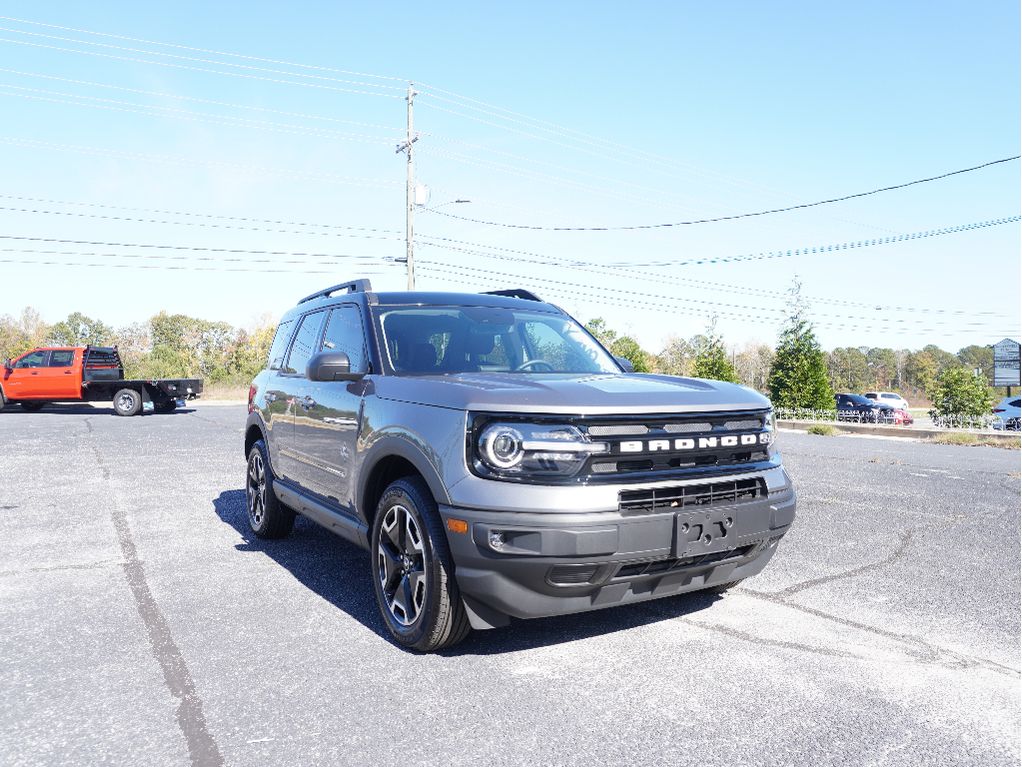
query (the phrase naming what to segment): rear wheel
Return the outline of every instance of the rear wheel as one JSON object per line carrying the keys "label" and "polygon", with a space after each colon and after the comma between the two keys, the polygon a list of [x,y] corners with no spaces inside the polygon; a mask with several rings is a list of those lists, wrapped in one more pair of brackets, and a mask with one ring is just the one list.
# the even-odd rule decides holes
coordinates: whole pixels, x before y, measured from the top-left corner
{"label": "rear wheel", "polygon": [[177,402],[174,400],[165,400],[155,404],[155,411],[163,413],[170,413],[175,411],[177,407]]}
{"label": "rear wheel", "polygon": [[390,633],[397,643],[406,648],[429,652],[452,646],[463,640],[471,628],[453,574],[453,562],[436,503],[424,482],[419,477],[406,477],[391,484],[383,494],[374,516],[371,536],[372,576],[378,607]]}
{"label": "rear wheel", "polygon": [[265,441],[257,440],[249,450],[246,479],[246,509],[250,529],[258,538],[271,539],[286,537],[292,530],[295,519],[295,512],[280,502],[277,498],[272,488],[274,478],[268,459]]}
{"label": "rear wheel", "polygon": [[31,412],[37,412],[43,408],[46,403],[40,402],[36,402],[24,401],[19,403],[22,408],[26,411]]}
{"label": "rear wheel", "polygon": [[124,388],[118,391],[113,398],[113,405],[116,413],[121,416],[133,416],[140,412],[142,405],[142,399],[140,393],[133,389]]}

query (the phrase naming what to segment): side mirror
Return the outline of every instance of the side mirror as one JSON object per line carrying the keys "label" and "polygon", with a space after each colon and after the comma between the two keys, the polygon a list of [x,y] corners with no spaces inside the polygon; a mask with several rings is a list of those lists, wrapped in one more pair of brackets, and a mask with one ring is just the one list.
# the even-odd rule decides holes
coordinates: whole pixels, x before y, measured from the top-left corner
{"label": "side mirror", "polygon": [[3,366],[5,370],[12,370],[13,368],[12,362],[10,358],[8,358],[3,361]]}
{"label": "side mirror", "polygon": [[619,356],[615,356],[615,359],[621,367],[625,373],[634,373],[634,366],[630,360],[624,357]]}
{"label": "side mirror", "polygon": [[352,381],[361,379],[366,373],[350,372],[350,360],[344,352],[331,352],[321,352],[310,358],[306,370],[306,376],[309,380],[318,382],[341,381]]}

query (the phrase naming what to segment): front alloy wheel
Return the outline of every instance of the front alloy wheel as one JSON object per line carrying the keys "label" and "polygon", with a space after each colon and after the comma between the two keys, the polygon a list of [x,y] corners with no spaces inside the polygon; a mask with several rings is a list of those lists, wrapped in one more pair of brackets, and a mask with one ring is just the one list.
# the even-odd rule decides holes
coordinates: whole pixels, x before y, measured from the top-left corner
{"label": "front alloy wheel", "polygon": [[372,555],[370,572],[377,603],[388,632],[400,646],[424,652],[429,652],[452,646],[463,639],[470,630],[469,620],[454,577],[454,564],[443,523],[435,500],[421,477],[409,476],[397,480],[389,485],[378,502],[371,522],[370,541]]}
{"label": "front alloy wheel", "polygon": [[400,504],[395,504],[386,511],[381,526],[381,533],[377,548],[377,573],[387,606],[395,620],[403,626],[410,626],[418,619],[423,610],[426,599],[428,576],[426,572],[423,534],[415,518],[407,508]]}

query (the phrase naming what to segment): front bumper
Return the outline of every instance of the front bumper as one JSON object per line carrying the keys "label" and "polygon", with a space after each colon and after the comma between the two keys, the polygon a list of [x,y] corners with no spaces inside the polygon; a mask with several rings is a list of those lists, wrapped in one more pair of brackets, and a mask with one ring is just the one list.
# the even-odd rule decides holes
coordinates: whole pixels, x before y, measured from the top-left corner
{"label": "front bumper", "polygon": [[[490,628],[508,624],[509,617],[531,618],[579,612],[693,591],[747,578],[761,571],[775,552],[777,543],[793,523],[796,499],[793,488],[788,484],[770,490],[765,496],[730,505],[689,507],[645,513],[624,510],[566,513],[547,511],[524,512],[486,511],[440,505],[454,564],[456,578],[474,628]],[[719,531],[729,541],[707,544],[706,552],[686,538],[689,523],[696,519],[719,524]],[[449,518],[468,522],[468,532],[450,532]],[[495,550],[490,537],[500,532],[504,543]]]}

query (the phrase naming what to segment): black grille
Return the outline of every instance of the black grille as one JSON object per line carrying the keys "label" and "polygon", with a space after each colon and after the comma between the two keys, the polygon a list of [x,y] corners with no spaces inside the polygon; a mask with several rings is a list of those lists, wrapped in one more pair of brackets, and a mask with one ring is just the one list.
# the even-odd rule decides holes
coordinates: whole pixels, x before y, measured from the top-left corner
{"label": "black grille", "polygon": [[724,413],[635,417],[596,418],[586,419],[578,424],[594,442],[604,442],[610,445],[610,453],[598,454],[592,457],[582,473],[586,479],[597,481],[612,481],[628,478],[634,481],[641,477],[697,474],[708,471],[720,473],[721,469],[739,471],[770,460],[769,443],[763,435],[769,434],[768,411],[740,411]]}
{"label": "black grille", "polygon": [[737,504],[766,496],[766,486],[761,478],[744,479],[630,491],[620,491],[619,496],[619,510],[631,512],[652,512],[696,506],[716,506]]}

